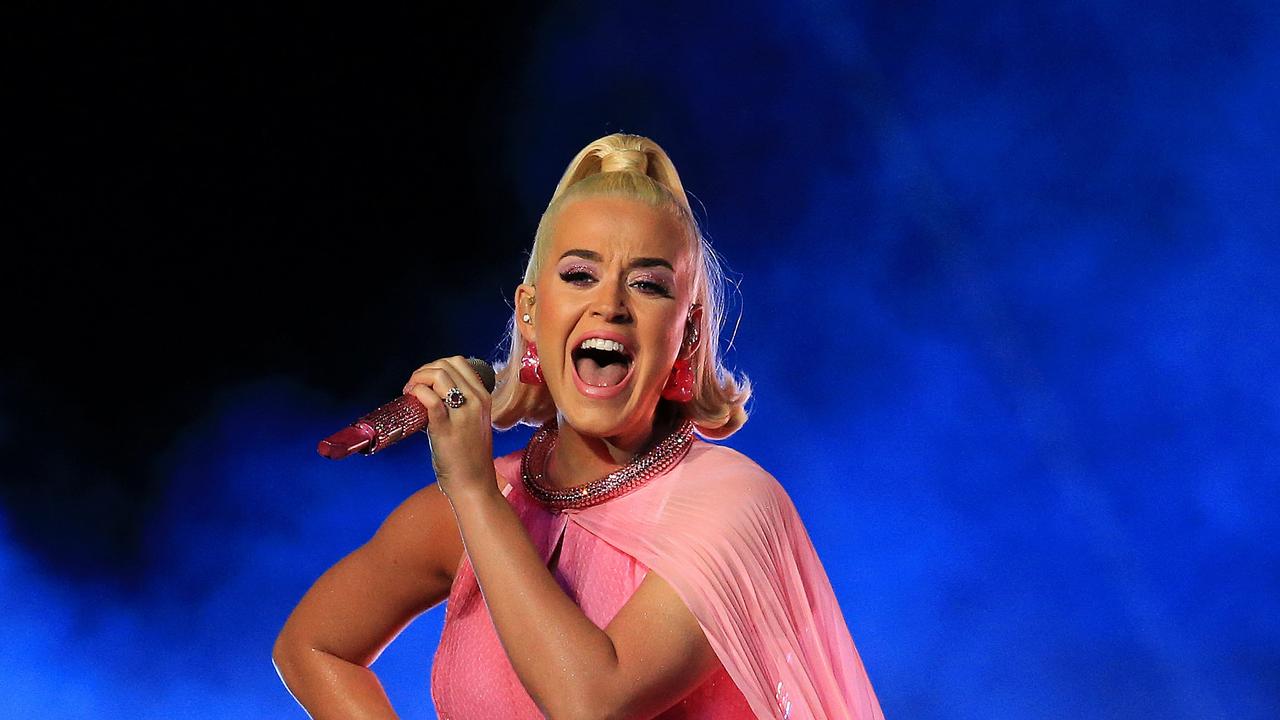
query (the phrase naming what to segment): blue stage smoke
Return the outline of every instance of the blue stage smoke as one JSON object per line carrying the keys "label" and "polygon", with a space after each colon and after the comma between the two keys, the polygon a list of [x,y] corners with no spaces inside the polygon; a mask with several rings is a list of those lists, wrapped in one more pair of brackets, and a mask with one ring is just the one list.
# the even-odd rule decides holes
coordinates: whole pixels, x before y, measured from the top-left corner
{"label": "blue stage smoke", "polygon": [[[705,227],[741,283],[741,321],[729,359],[756,384],[752,421],[729,442],[775,474],[792,495],[822,556],[887,718],[995,720],[1070,716],[1264,719],[1280,713],[1280,527],[1280,332],[1280,193],[1279,16],[1269,3],[739,4],[728,18],[720,5],[679,4],[668,12],[564,4],[545,13],[516,86],[505,145],[530,232],[568,158],[588,140],[615,130],[650,135],[668,150],[705,210]],[[364,541],[397,503],[430,479],[426,445],[335,465],[315,458],[315,440],[361,412],[279,378],[228,390],[225,405],[182,435],[162,461],[171,480],[150,529],[151,569],[138,589],[69,583],[38,568],[5,536],[0,544],[4,717],[302,717],[272,671],[270,646],[287,612],[321,571]],[[429,666],[443,613],[437,608],[409,629],[374,666],[404,718],[429,718]],[[498,449],[519,448],[523,435],[505,434]],[[478,312],[491,324],[504,308]],[[475,331],[488,342],[501,327]]]}

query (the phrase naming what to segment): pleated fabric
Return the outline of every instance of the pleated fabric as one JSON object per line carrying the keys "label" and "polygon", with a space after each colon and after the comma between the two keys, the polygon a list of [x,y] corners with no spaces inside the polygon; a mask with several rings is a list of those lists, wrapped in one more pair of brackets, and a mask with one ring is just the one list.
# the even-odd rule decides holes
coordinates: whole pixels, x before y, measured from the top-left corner
{"label": "pleated fabric", "polygon": [[[521,683],[497,635],[468,558],[463,554],[447,603],[445,623],[432,666],[431,693],[437,716],[444,720],[537,719],[543,716]],[[571,521],[571,515],[544,507],[522,490],[519,477],[503,473],[509,482],[504,493],[545,565],[559,544],[560,549],[553,576],[567,595],[597,627],[605,629],[649,573],[650,568]],[[685,697],[658,716],[662,720],[745,720],[756,715],[722,666]],[[501,457],[496,462],[500,469],[510,465],[518,473],[518,453],[514,465]]]}
{"label": "pleated fabric", "polygon": [[[508,483],[506,494],[545,561],[562,532],[565,541],[555,577],[595,624],[603,629],[648,572],[656,572],[676,591],[699,622],[723,666],[721,672],[662,717],[713,718],[813,718],[837,720],[883,720],[883,714],[819,558],[791,500],[775,479],[743,454],[696,438],[683,462],[628,494],[582,510],[550,510],[523,491],[519,452],[495,459],[496,470]],[[477,708],[503,706],[515,711],[503,717],[525,717],[535,709],[501,649],[465,554],[447,606],[445,627],[433,667],[432,694],[441,717],[489,717]],[[587,580],[587,568],[604,569],[615,580]],[[595,600],[579,595],[588,586]]]}
{"label": "pleated fabric", "polygon": [[[816,718],[838,720],[883,720],[883,714],[821,562],[789,496],[773,477],[739,451],[697,440],[682,463],[628,495],[571,514],[571,520],[641,562],[669,583],[697,618],[727,672],[759,718]],[[519,482],[518,456],[513,482]]]}

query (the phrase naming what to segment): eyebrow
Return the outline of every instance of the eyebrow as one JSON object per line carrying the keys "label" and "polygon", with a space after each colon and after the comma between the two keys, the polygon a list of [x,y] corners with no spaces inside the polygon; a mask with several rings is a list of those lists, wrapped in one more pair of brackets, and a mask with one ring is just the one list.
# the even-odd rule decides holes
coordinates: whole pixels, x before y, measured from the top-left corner
{"label": "eyebrow", "polygon": [[[648,257],[634,258],[628,265],[629,268],[640,267],[664,267],[674,272],[672,265],[667,260],[660,258]],[[561,259],[571,256],[579,257],[596,262],[601,262],[603,258],[600,254],[594,251],[583,249],[570,249],[561,256]]]}

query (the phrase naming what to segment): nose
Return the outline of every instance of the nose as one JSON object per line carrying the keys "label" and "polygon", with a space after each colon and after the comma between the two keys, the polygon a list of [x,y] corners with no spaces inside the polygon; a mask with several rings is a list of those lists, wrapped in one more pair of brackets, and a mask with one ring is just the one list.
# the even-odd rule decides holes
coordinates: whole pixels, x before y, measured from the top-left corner
{"label": "nose", "polygon": [[616,281],[609,282],[598,283],[596,296],[593,300],[591,311],[592,315],[611,323],[629,323],[632,318],[624,283]]}

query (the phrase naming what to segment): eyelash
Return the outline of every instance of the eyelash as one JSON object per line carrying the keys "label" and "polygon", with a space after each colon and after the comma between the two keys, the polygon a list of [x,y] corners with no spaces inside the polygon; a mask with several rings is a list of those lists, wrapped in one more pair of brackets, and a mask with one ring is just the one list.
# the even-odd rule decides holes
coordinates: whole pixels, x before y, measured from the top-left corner
{"label": "eyelash", "polygon": [[[584,268],[575,267],[567,269],[560,274],[562,280],[571,284],[577,285],[596,280],[593,274]],[[670,297],[670,291],[664,284],[648,278],[636,279],[631,283],[633,287],[641,288],[644,292],[665,297]]]}

